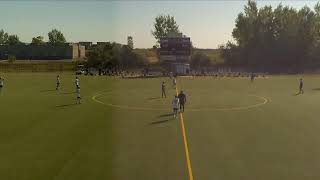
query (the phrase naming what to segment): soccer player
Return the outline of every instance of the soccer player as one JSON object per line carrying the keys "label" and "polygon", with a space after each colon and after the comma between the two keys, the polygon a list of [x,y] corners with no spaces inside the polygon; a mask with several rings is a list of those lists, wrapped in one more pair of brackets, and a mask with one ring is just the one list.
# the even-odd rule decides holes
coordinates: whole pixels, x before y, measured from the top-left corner
{"label": "soccer player", "polygon": [[162,85],[162,98],[165,97],[166,99],[166,93],[165,82],[163,80]]}
{"label": "soccer player", "polygon": [[250,78],[251,76],[251,82],[253,82],[255,77],[254,73],[251,73]]}
{"label": "soccer player", "polygon": [[59,75],[57,75],[56,82],[56,90],[59,90],[60,88],[60,79]]}
{"label": "soccer player", "polygon": [[303,80],[301,77],[299,85],[299,94],[303,94],[304,93],[303,86]]}
{"label": "soccer player", "polygon": [[76,76],[75,84],[77,88],[80,87],[80,84],[78,76]]}
{"label": "soccer player", "polygon": [[1,76],[0,79],[0,88],[4,87],[4,80]]}
{"label": "soccer player", "polygon": [[182,90],[181,90],[178,96],[180,105],[180,112],[184,112],[184,106],[187,100],[186,101],[186,96],[183,92]]}
{"label": "soccer player", "polygon": [[178,96],[175,95],[175,96],[172,102],[173,111],[174,119],[176,119],[177,118],[179,105],[179,100]]}
{"label": "soccer player", "polygon": [[173,79],[173,86],[176,87],[177,81],[175,76]]}
{"label": "soccer player", "polygon": [[76,104],[81,104],[81,100],[80,91],[80,86],[77,86],[76,92],[77,100]]}

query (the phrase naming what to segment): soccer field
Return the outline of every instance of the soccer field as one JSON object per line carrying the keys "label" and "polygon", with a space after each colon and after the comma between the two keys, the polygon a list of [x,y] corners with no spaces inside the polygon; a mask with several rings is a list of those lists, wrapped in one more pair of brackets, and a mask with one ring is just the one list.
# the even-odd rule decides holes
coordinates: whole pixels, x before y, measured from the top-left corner
{"label": "soccer field", "polygon": [[[75,75],[65,73],[60,75],[62,85],[60,93],[55,91],[55,73],[1,74],[5,79],[5,86],[0,93],[0,152],[1,156],[0,167],[0,178],[5,179],[32,180],[55,179],[81,180],[95,179],[130,180],[177,180],[209,180],[214,179],[231,180],[287,180],[320,179],[319,164],[320,141],[318,141],[320,124],[318,116],[320,104],[320,76],[304,76],[305,93],[297,96],[299,76],[273,76],[257,79],[252,83],[247,78],[219,78],[207,77],[189,78],[179,77],[177,89],[173,87],[170,78],[140,79],[120,79],[96,76],[80,76],[82,104],[76,105],[74,81]],[[188,97],[185,112],[177,119],[172,118],[171,102],[174,95],[182,89]],[[167,98],[161,99],[161,81],[166,81],[167,89]]]}

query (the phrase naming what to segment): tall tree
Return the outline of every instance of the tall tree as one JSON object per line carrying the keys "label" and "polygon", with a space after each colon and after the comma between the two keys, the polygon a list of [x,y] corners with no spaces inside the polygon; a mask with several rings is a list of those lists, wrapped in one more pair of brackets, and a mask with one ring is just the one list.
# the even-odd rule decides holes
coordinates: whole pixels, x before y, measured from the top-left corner
{"label": "tall tree", "polygon": [[5,44],[7,44],[8,40],[8,33],[5,33],[3,29],[1,29],[0,32],[0,45]]}
{"label": "tall tree", "polygon": [[37,45],[41,45],[45,43],[44,40],[43,36],[39,36],[37,37],[33,37],[32,40],[31,44]]}
{"label": "tall tree", "polygon": [[127,44],[129,48],[133,49],[134,48],[133,37],[132,36],[128,36],[127,40]]}
{"label": "tall tree", "polygon": [[16,45],[21,43],[18,36],[16,35],[10,35],[8,36],[8,40],[7,44],[10,45]]}
{"label": "tall tree", "polygon": [[196,69],[200,69],[200,68],[209,66],[211,63],[210,59],[207,55],[202,52],[196,52],[196,53],[192,55],[190,64],[192,68]]}
{"label": "tall tree", "polygon": [[141,65],[144,63],[144,59],[133,51],[130,47],[126,45],[122,45],[115,43],[109,43],[109,42],[104,45],[95,47],[89,52],[88,57],[88,64],[90,67],[109,68],[127,68]]}
{"label": "tall tree", "polygon": [[179,27],[176,22],[174,17],[169,15],[160,15],[155,18],[154,26],[154,30],[152,30],[152,35],[154,36],[158,43],[160,42],[160,38],[165,37],[170,33],[176,33],[176,34],[180,33]]}
{"label": "tall tree", "polygon": [[306,65],[310,65],[310,63],[318,63],[320,66],[319,50],[320,52],[320,4],[318,3],[313,10],[306,6],[298,10],[287,6],[283,7],[280,3],[274,10],[271,6],[265,6],[258,9],[255,1],[249,0],[247,4],[244,8],[244,12],[239,14],[236,20],[235,27],[232,34],[236,44],[228,43],[225,46],[221,47],[223,56],[228,63],[242,64],[260,67],[265,67],[271,69],[289,69],[297,72],[302,70]]}
{"label": "tall tree", "polygon": [[56,29],[54,29],[48,33],[49,41],[50,44],[56,45],[66,43],[66,40],[62,32]]}

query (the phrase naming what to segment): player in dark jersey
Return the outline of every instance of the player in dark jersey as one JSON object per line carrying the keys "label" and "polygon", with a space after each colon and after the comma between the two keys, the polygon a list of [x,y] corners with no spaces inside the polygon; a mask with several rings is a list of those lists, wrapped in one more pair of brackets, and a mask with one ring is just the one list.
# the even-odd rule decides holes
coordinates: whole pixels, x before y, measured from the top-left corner
{"label": "player in dark jersey", "polygon": [[0,79],[0,88],[4,87],[4,80],[1,76]]}
{"label": "player in dark jersey", "polygon": [[179,95],[178,95],[180,106],[180,111],[183,112],[184,112],[184,107],[187,100],[186,99],[186,95],[182,92],[184,91],[180,91]]}
{"label": "player in dark jersey", "polygon": [[303,94],[304,93],[303,86],[303,80],[301,77],[299,85],[299,94]]}
{"label": "player in dark jersey", "polygon": [[57,75],[56,80],[56,90],[59,90],[60,88],[60,79],[59,75]]}
{"label": "player in dark jersey", "polygon": [[255,77],[255,74],[253,73],[251,73],[250,78],[251,78],[251,82],[253,82]]}
{"label": "player in dark jersey", "polygon": [[162,88],[161,86],[162,92],[162,98],[166,98],[166,90],[165,83],[163,80],[162,84]]}
{"label": "player in dark jersey", "polygon": [[77,86],[76,91],[76,98],[77,96],[76,104],[81,104],[81,99],[80,90],[80,86]]}

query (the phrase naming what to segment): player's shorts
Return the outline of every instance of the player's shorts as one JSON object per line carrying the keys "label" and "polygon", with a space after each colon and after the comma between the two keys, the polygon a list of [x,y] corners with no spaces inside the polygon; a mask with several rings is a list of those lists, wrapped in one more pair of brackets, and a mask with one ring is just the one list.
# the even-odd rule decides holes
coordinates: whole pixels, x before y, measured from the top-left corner
{"label": "player's shorts", "polygon": [[0,88],[4,87],[2,86],[4,85],[0,85]]}
{"label": "player's shorts", "polygon": [[177,111],[179,109],[177,108],[173,108],[174,111]]}

